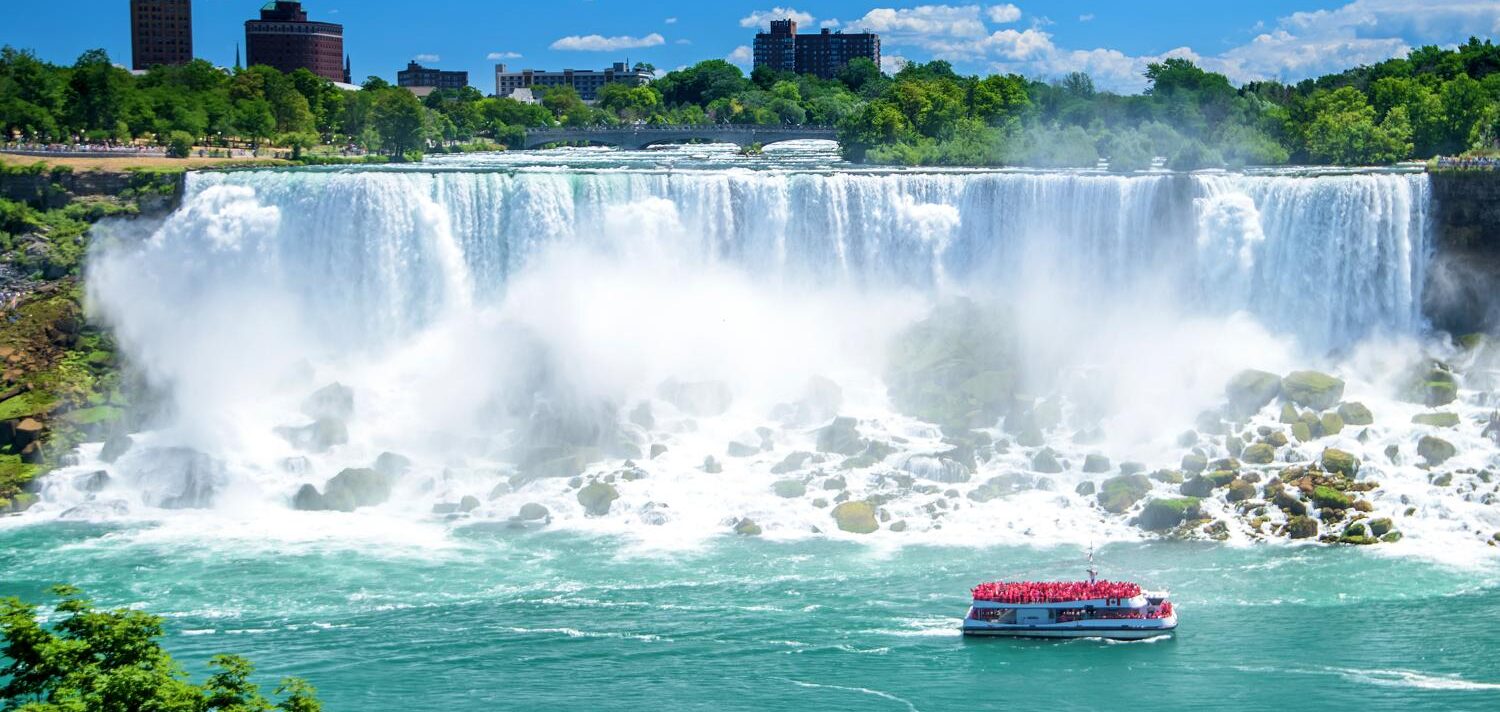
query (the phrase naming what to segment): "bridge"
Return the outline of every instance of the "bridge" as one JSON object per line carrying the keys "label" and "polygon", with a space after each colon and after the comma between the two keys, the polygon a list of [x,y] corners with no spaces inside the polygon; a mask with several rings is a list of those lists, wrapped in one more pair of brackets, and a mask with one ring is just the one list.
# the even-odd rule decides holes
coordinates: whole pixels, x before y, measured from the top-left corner
{"label": "bridge", "polygon": [[609,127],[547,128],[526,129],[523,148],[531,149],[553,144],[576,144],[581,143],[616,146],[627,149],[641,149],[655,144],[697,141],[735,144],[743,148],[756,144],[765,145],[784,141],[813,139],[836,140],[836,130],[830,126],[776,126],[721,124],[697,125],[636,125]]}

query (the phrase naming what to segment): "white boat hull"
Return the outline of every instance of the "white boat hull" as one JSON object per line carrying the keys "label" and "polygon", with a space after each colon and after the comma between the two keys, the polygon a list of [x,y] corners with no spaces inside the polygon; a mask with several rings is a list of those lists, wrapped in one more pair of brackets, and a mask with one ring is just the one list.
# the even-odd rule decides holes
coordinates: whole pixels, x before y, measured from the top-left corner
{"label": "white boat hull", "polygon": [[972,636],[1026,638],[1099,638],[1115,640],[1140,640],[1174,634],[1177,623],[1175,616],[1168,619],[1162,619],[1159,624],[1137,623],[1130,625],[1091,625],[1070,623],[1033,625],[993,624],[970,619],[965,621],[962,627],[962,634]]}

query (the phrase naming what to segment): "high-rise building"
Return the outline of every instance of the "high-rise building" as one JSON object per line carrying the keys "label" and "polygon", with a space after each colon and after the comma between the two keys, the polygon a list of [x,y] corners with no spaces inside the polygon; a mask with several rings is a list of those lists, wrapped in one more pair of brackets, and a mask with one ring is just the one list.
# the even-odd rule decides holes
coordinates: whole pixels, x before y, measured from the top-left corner
{"label": "high-rise building", "polygon": [[639,85],[649,82],[653,74],[643,70],[631,69],[627,63],[619,62],[604,70],[579,70],[545,71],[529,69],[514,72],[508,71],[505,64],[496,65],[496,97],[508,97],[518,89],[537,87],[572,86],[577,91],[581,99],[588,102],[596,100],[599,89],[609,83],[620,82]]}
{"label": "high-rise building", "polygon": [[157,65],[177,65],[189,63],[193,58],[191,0],[130,0],[132,39],[132,69],[144,70]]}
{"label": "high-rise building", "polygon": [[310,21],[299,1],[275,0],[261,7],[259,20],[250,20],[245,22],[248,66],[266,65],[288,73],[300,68],[306,68],[315,74],[336,82],[351,83],[351,74],[347,58],[343,50],[343,28],[340,24]]}
{"label": "high-rise building", "polygon": [[460,89],[468,86],[468,75],[466,71],[446,71],[424,67],[411,60],[406,69],[398,72],[398,86],[411,89],[421,97],[436,89]]}
{"label": "high-rise building", "polygon": [[754,63],[756,67],[767,66],[778,71],[811,74],[824,78],[834,78],[853,58],[868,58],[878,66],[880,62],[880,39],[876,33],[841,33],[825,28],[816,34],[797,34],[797,23],[793,20],[771,20],[769,32],[757,33],[754,42]]}

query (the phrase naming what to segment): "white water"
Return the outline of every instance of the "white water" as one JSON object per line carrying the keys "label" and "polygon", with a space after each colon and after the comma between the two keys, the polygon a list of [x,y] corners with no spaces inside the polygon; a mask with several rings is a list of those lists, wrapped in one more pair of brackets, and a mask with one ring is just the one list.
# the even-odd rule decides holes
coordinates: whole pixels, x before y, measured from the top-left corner
{"label": "white water", "polygon": [[[1388,174],[1308,178],[1230,175],[1125,177],[988,172],[902,173],[766,170],[573,169],[539,167],[514,170],[260,171],[191,175],[186,202],[147,242],[100,250],[91,261],[89,292],[93,309],[114,326],[127,357],[170,395],[171,414],[111,470],[115,481],[99,499],[119,498],[132,516],[159,517],[146,486],[160,473],[149,446],[186,446],[208,453],[224,466],[211,513],[174,515],[202,527],[296,538],[308,531],[420,540],[411,527],[443,526],[431,506],[472,494],[484,502],[473,518],[503,520],[528,500],[548,505],[558,526],[615,531],[663,544],[692,543],[747,515],[777,538],[833,530],[818,479],[795,501],[771,495],[769,467],[793,450],[813,450],[815,423],[771,416],[775,405],[799,400],[810,376],[830,377],[843,388],[839,413],[860,418],[862,434],[897,443],[903,452],[870,469],[840,472],[857,498],[912,454],[943,450],[936,427],[894,413],[881,380],[888,340],[946,296],[966,295],[1016,306],[1037,395],[1064,394],[1068,411],[1102,418],[1104,441],[1077,446],[1067,425],[1049,434],[1049,444],[1073,464],[1051,491],[1034,490],[931,517],[921,509],[939,497],[912,494],[886,505],[912,529],[875,537],[917,541],[1083,541],[1141,536],[1122,518],[1105,516],[1072,490],[1086,451],[1171,468],[1185,450],[1175,442],[1199,412],[1222,404],[1223,384],[1238,369],[1335,368],[1378,416],[1368,443],[1353,431],[1302,448],[1310,458],[1327,445],[1354,450],[1387,486],[1373,496],[1385,513],[1420,504],[1402,545],[1484,554],[1476,532],[1500,527],[1491,507],[1430,486],[1418,468],[1383,463],[1384,444],[1399,443],[1412,461],[1418,429],[1404,424],[1422,408],[1393,401],[1389,375],[1417,358],[1424,330],[1418,309],[1427,257],[1425,176]],[[581,427],[607,443],[665,444],[666,455],[637,459],[649,476],[617,485],[622,496],[605,518],[584,518],[565,479],[537,481],[491,500],[490,490],[514,471],[519,450]],[[296,488],[369,463],[382,451],[402,452],[417,463],[388,504],[351,515],[289,512]],[[321,455],[300,453],[272,430],[308,422],[297,406],[312,391],[335,380],[355,389],[349,441]],[[667,379],[725,382],[734,399],[723,415],[695,418],[661,401],[656,387]],[[1463,465],[1489,466],[1496,449],[1473,428],[1452,435]],[[961,493],[995,475],[1027,469],[1030,451],[1015,448],[982,465]],[[34,516],[55,516],[86,499],[72,487],[52,486]],[[758,427],[771,428],[772,450],[743,459],[725,455],[728,441],[759,443]],[[640,401],[653,404],[655,427],[630,425],[626,416]],[[1478,393],[1466,392],[1465,416],[1483,414]],[[94,445],[74,472],[99,470]],[[589,472],[616,471],[623,456],[594,463]],[[706,454],[723,463],[722,475],[701,471]],[[96,503],[72,516],[101,516]]]}

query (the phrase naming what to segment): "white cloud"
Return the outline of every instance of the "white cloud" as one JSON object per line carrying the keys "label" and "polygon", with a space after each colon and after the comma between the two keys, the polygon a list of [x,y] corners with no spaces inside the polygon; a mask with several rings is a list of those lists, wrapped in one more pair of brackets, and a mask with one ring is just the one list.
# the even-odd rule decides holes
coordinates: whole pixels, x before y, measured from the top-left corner
{"label": "white cloud", "polygon": [[876,8],[869,11],[862,17],[847,24],[846,29],[880,33],[884,42],[888,36],[896,44],[919,42],[925,38],[966,38],[982,37],[986,32],[986,28],[980,17],[980,7],[976,5],[964,6],[924,5],[919,7],[898,9],[886,8]]}
{"label": "white cloud", "polygon": [[753,62],[753,51],[749,46],[743,45],[739,45],[724,58],[731,63],[743,67],[749,67]]}
{"label": "white cloud", "polygon": [[898,55],[882,54],[880,64],[881,71],[886,74],[892,75],[898,72],[910,62],[905,57]]}
{"label": "white cloud", "polygon": [[679,18],[675,17],[667,17],[664,21],[665,24],[676,24]]}
{"label": "white cloud", "polygon": [[841,21],[835,17],[819,22],[819,28],[837,28],[841,25]]}
{"label": "white cloud", "polygon": [[1016,5],[1007,3],[999,5],[992,6],[986,9],[986,15],[990,21],[999,24],[1006,24],[1013,23],[1021,17],[1022,12]]}
{"label": "white cloud", "polygon": [[[992,32],[983,26],[980,6],[929,5],[906,9],[875,9],[846,27],[883,33],[883,45],[894,53],[895,47],[916,47],[936,59],[983,63],[990,71],[1013,72],[1046,79],[1077,71],[1089,72],[1099,87],[1122,91],[1138,91],[1147,85],[1143,73],[1148,65],[1168,57],[1186,57],[1208,70],[1224,73],[1236,83],[1262,79],[1298,80],[1402,55],[1413,46],[1427,44],[1452,45],[1472,35],[1500,35],[1500,0],[1351,0],[1334,9],[1295,13],[1250,29],[1255,34],[1249,41],[1212,55],[1202,55],[1186,45],[1160,54],[1131,55],[1109,47],[1083,49],[1058,46],[1045,18],[1034,17],[1030,30],[1004,29]],[[983,16],[995,22],[1011,13],[996,11],[1006,6],[985,7]],[[1092,21],[1094,14],[1079,15],[1080,22]]]}
{"label": "white cloud", "polygon": [[1078,22],[1089,22],[1095,19],[1095,15],[1091,13],[1079,15]]}
{"label": "white cloud", "polygon": [[421,63],[435,63],[440,61],[441,57],[436,54],[426,53],[415,55],[412,60]]}
{"label": "white cloud", "polygon": [[492,52],[486,55],[486,58],[491,61],[507,59],[517,59],[522,57],[521,53],[507,51],[509,52]]}
{"label": "white cloud", "polygon": [[739,21],[740,27],[765,29],[771,20],[792,19],[800,25],[810,25],[817,19],[812,14],[778,6],[771,9],[754,11]]}
{"label": "white cloud", "polygon": [[664,44],[665,40],[659,33],[652,33],[642,37],[623,36],[607,37],[596,34],[584,36],[569,36],[558,39],[551,44],[550,48],[556,50],[589,51],[617,51],[623,49],[628,49],[650,47]]}

